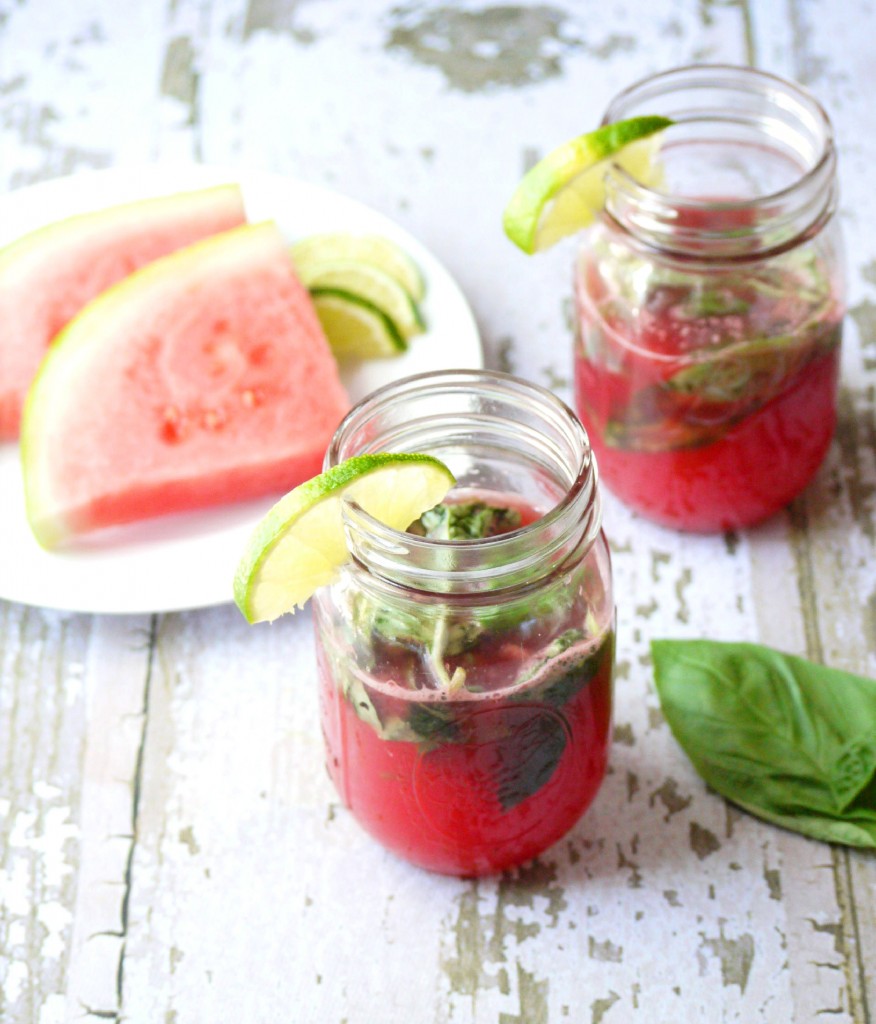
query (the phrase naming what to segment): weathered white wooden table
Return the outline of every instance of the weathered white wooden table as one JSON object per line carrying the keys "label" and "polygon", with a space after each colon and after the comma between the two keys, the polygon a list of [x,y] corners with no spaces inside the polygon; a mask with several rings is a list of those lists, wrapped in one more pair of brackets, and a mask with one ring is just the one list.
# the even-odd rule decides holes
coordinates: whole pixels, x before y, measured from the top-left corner
{"label": "weathered white wooden table", "polygon": [[330,186],[395,218],[441,257],[463,287],[480,322],[488,364],[529,376],[568,397],[570,342],[567,320],[569,248],[529,261],[502,238],[500,211],[522,169],[554,143],[594,126],[613,92],[648,72],[696,60],[746,61],[809,84],[831,111],[838,132],[850,285],[840,427],[827,464],[806,495],[765,527],[728,537],[686,538],[647,524],[607,497],[605,521],[612,542],[619,604],[619,672],[611,773],[593,809],[568,838],[533,865],[499,879],[463,881],[430,876],[383,853],[340,807],[322,768],[309,614],[251,629],[230,604],[182,613],[129,616],[76,614],[0,601],[0,1021],[43,1024],[104,1019],[150,1024],[278,1021],[360,1024],[623,1024],[627,1023],[876,1021],[876,865],[874,859],[762,825],[705,789],[672,739],[653,692],[646,645],[655,636],[756,640],[863,674],[876,675],[876,151],[876,10],[870,0],[553,0],[532,4],[442,3],[432,0],[173,0],[0,0],[0,190],[105,166],[183,159],[270,170]]}

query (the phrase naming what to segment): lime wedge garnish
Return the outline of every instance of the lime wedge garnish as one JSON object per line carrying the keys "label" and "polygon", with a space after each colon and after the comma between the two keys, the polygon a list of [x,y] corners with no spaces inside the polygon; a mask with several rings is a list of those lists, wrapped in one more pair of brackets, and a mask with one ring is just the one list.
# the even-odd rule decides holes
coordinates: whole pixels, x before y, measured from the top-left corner
{"label": "lime wedge garnish", "polygon": [[506,235],[527,254],[545,251],[564,237],[586,227],[604,206],[604,177],[610,163],[615,162],[645,185],[655,177],[654,157],[656,149],[652,136],[674,123],[667,118],[656,116],[643,116],[613,123],[577,137],[556,148],[531,168],[522,178],[504,211],[503,224]]}
{"label": "lime wedge garnish", "polygon": [[425,281],[413,259],[393,241],[381,235],[328,232],[307,237],[291,246],[290,254],[298,276],[310,292],[331,348],[338,359],[387,357],[406,352],[409,340],[426,329],[419,305],[425,293]]}
{"label": "lime wedge garnish", "polygon": [[341,292],[356,297],[374,307],[390,319],[403,339],[407,340],[424,331],[422,319],[416,305],[402,286],[392,277],[378,268],[353,260],[338,260],[321,264],[309,274],[300,274],[303,283],[315,298],[326,292]]}
{"label": "lime wedge garnish", "polygon": [[349,557],[343,524],[342,501],[351,500],[379,521],[397,530],[404,530],[423,513],[440,502],[456,481],[445,465],[431,455],[408,453],[377,453],[353,457],[290,491],[273,506],[257,526],[242,557],[234,579],[234,599],[248,622],[270,621],[303,605],[319,588],[332,582]]}
{"label": "lime wedge garnish", "polygon": [[340,260],[350,260],[372,265],[395,279],[405,290],[415,303],[422,302],[425,292],[425,282],[419,268],[407,252],[391,240],[381,235],[333,232],[309,236],[294,244],[290,252],[297,271],[304,282],[323,265]]}
{"label": "lime wedge garnish", "polygon": [[392,320],[374,306],[358,297],[341,291],[319,291],[313,298],[315,308],[334,355],[340,360],[381,358],[396,356],[406,351],[408,346]]}

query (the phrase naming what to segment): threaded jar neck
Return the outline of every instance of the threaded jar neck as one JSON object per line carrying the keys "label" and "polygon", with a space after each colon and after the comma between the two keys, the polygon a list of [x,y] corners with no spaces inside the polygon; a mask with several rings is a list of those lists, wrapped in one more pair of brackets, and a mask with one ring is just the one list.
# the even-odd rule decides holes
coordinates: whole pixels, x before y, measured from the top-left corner
{"label": "threaded jar neck", "polygon": [[643,114],[667,116],[675,122],[661,137],[659,178],[652,187],[643,185],[614,163],[606,177],[606,216],[642,246],[684,261],[747,261],[776,255],[816,235],[833,215],[836,205],[836,157],[832,128],[826,112],[806,89],[771,74],[750,68],[725,65],[691,65],[643,79],[618,95],[608,107],[603,124]]}
{"label": "threaded jar neck", "polygon": [[371,394],[349,413],[337,430],[324,460],[327,469],[355,455],[377,452],[426,452],[444,461],[453,472],[460,492],[507,494],[534,507],[541,515],[535,522],[499,536],[474,540],[433,540],[389,528],[349,501],[343,511],[348,543],[356,565],[381,581],[422,592],[446,595],[488,593],[494,600],[499,589],[524,587],[558,571],[590,549],[602,526],[596,466],[585,430],[571,410],[548,390],[507,374],[482,370],[455,370],[422,374],[397,381]]}

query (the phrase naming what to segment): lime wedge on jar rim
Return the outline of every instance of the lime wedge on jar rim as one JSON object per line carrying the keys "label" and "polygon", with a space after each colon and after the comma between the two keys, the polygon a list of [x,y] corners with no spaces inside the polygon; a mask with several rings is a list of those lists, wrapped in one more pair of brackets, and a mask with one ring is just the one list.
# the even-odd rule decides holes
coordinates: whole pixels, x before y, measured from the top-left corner
{"label": "lime wedge on jar rim", "polygon": [[570,140],[550,152],[523,176],[504,211],[503,224],[506,235],[528,255],[546,250],[563,238],[587,226],[604,206],[604,178],[610,163],[617,163],[642,184],[652,183],[657,175],[655,135],[672,124],[671,120],[658,116],[641,116],[606,125]]}
{"label": "lime wedge on jar rim", "polygon": [[234,600],[249,623],[272,620],[303,605],[317,589],[333,582],[349,558],[343,523],[342,502],[349,499],[384,524],[401,531],[441,501],[456,481],[448,468],[435,457],[416,453],[376,453],[356,456],[299,485],[278,501],[258,523],[239,562],[234,581]]}

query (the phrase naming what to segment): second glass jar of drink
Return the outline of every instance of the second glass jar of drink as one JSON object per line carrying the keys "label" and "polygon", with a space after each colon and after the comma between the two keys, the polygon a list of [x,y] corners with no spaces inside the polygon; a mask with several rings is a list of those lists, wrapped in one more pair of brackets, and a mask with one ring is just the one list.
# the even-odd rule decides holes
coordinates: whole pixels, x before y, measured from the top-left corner
{"label": "second glass jar of drink", "polygon": [[614,164],[607,173],[605,212],[586,235],[575,270],[575,388],[578,411],[590,437],[605,485],[635,510],[667,526],[696,531],[718,531],[751,525],[775,513],[804,489],[824,459],[835,429],[844,281],[836,206],[836,161],[830,121],[818,102],[804,89],[769,74],[747,68],[701,65],[667,71],[632,86],[610,104],[604,123],[642,114],[662,114],[676,122],[662,134],[656,182],[644,186]]}
{"label": "second glass jar of drink", "polygon": [[451,371],[406,378],[370,395],[340,425],[326,458],[326,469],[354,455],[383,451],[429,452],[447,463],[457,482],[444,504],[403,533],[382,525],[353,504],[343,509],[351,561],[336,583],[316,593],[313,602],[327,766],[337,790],[360,824],[389,849],[418,865],[447,874],[477,875],[499,871],[538,855],[572,828],[595,796],[605,772],[610,739],[614,653],[614,617],[609,552],[602,530],[596,468],[583,427],[570,409],[548,391],[508,375],[483,371]]}

